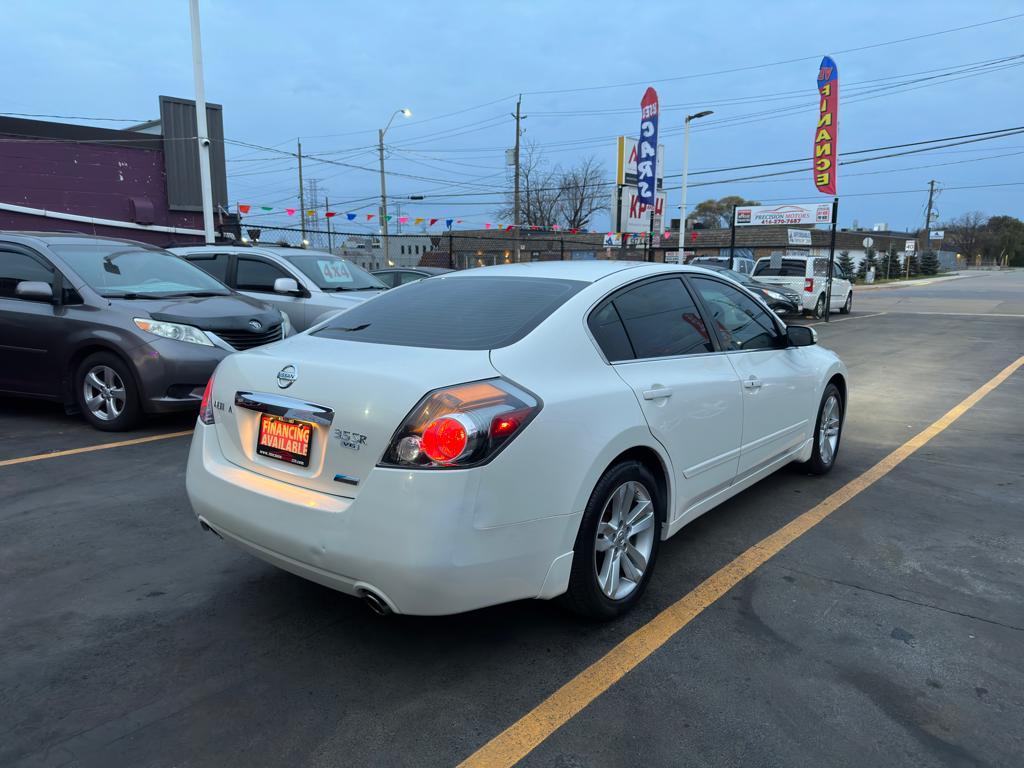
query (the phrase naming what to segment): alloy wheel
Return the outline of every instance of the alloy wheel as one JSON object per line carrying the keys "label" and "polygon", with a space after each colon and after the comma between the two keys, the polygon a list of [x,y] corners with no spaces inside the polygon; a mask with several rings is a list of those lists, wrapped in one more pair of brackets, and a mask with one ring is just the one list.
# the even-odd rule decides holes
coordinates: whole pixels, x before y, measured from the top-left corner
{"label": "alloy wheel", "polygon": [[83,392],[85,405],[96,418],[102,421],[112,421],[118,418],[124,411],[127,401],[127,392],[124,382],[115,370],[106,365],[96,365],[88,371],[83,380]]}
{"label": "alloy wheel", "polygon": [[654,543],[655,522],[654,517],[655,511],[650,492],[641,482],[629,481],[619,486],[609,497],[603,509],[597,528],[594,552],[594,565],[599,587],[606,597],[615,600],[621,600],[627,597],[638,587],[647,569]]}
{"label": "alloy wheel", "polygon": [[825,465],[829,465],[833,462],[838,445],[841,419],[841,408],[837,395],[831,394],[822,405],[819,430],[819,453],[822,461]]}

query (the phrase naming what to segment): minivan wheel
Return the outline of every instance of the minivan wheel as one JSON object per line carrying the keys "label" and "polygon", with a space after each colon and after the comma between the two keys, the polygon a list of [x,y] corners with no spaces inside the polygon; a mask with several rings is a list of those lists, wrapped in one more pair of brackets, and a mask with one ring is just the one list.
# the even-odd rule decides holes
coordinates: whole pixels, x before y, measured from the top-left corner
{"label": "minivan wheel", "polygon": [[847,296],[844,306],[840,310],[840,314],[850,314],[852,307],[852,290]]}
{"label": "minivan wheel", "polygon": [[839,448],[843,423],[843,402],[838,387],[830,383],[825,389],[819,406],[814,435],[814,446],[811,459],[802,464],[803,469],[813,474],[819,475],[828,473],[834,465]]}
{"label": "minivan wheel", "polygon": [[112,353],[94,353],[81,362],[76,372],[74,383],[77,402],[84,417],[95,428],[105,431],[120,431],[129,429],[138,422],[141,412],[135,381],[124,362]]}
{"label": "minivan wheel", "polygon": [[825,294],[821,294],[819,297],[814,310],[814,317],[820,319],[825,316],[826,308],[826,298]]}
{"label": "minivan wheel", "polygon": [[663,505],[655,478],[645,466],[635,461],[624,461],[611,467],[597,483],[584,512],[576,542],[568,590],[563,599],[569,609],[588,618],[608,620],[623,614],[639,601],[651,577],[660,543]]}

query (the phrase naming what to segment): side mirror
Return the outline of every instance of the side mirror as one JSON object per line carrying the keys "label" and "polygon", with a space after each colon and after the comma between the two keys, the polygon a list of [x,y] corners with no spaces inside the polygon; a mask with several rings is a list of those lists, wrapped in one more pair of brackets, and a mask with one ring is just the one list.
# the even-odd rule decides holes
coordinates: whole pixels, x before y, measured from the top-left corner
{"label": "side mirror", "polygon": [[15,291],[17,297],[31,300],[52,301],[54,297],[52,286],[48,283],[39,281],[22,281],[17,284]]}
{"label": "side mirror", "polygon": [[817,334],[814,328],[804,326],[787,326],[787,335],[788,345],[792,347],[799,347],[815,345],[817,342]]}
{"label": "side mirror", "polygon": [[299,287],[295,279],[291,278],[276,278],[273,287],[275,293],[286,294],[295,294],[299,293]]}

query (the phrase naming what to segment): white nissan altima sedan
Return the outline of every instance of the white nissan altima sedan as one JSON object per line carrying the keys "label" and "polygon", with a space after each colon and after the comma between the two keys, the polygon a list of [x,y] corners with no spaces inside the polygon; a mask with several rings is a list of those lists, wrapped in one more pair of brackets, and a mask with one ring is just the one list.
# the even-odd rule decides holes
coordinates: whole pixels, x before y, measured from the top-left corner
{"label": "white nissan altima sedan", "polygon": [[449,614],[522,598],[562,598],[577,612],[606,619],[636,604],[653,573],[660,543],[697,517],[786,464],[800,461],[811,474],[828,472],[836,460],[847,404],[847,369],[834,353],[817,345],[813,328],[787,327],[743,287],[701,268],[647,263],[594,261],[507,265],[453,273],[396,288],[296,337],[225,358],[207,387],[188,462],[187,491],[200,524],[276,566],[365,600],[380,613]]}

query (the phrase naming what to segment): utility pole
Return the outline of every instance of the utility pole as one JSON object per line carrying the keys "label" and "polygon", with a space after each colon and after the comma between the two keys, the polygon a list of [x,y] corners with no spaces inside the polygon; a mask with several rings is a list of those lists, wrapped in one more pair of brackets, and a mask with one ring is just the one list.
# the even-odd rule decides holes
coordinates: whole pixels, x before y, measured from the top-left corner
{"label": "utility pole", "polygon": [[328,244],[328,252],[333,254],[333,242],[331,224],[331,216],[327,215],[330,211],[329,202],[329,198],[325,196],[325,216]]}
{"label": "utility pole", "polygon": [[[925,221],[925,239],[922,245],[922,253],[930,247],[930,226],[935,184],[935,180],[929,181],[929,193]],[[907,276],[909,280],[909,271],[910,261],[908,257],[907,262]]]}
{"label": "utility pole", "polygon": [[519,262],[520,258],[519,229],[520,223],[520,143],[521,131],[521,93],[517,99],[515,116],[514,173],[513,213],[515,261]]}
{"label": "utility pole", "polygon": [[300,211],[299,209],[300,218],[301,236],[304,244],[306,238],[305,211],[305,203],[302,164],[302,153],[301,140],[297,139],[298,176]]}
{"label": "utility pole", "polygon": [[195,93],[196,120],[202,206],[205,244],[213,244],[215,240],[210,159],[210,140],[208,134],[203,68],[199,9],[198,0],[190,0],[190,15]]}
{"label": "utility pole", "polygon": [[384,139],[385,129],[379,129],[379,155],[380,177],[380,189],[381,201],[379,209],[379,217],[382,236],[383,257],[385,265],[388,258],[388,227],[386,197],[386,184],[384,158]]}

